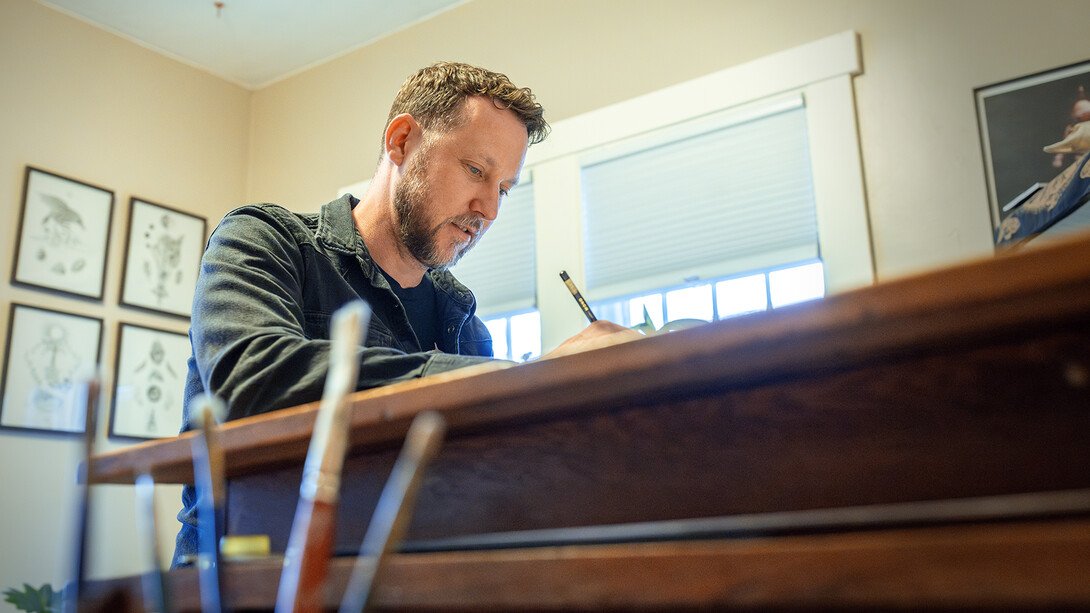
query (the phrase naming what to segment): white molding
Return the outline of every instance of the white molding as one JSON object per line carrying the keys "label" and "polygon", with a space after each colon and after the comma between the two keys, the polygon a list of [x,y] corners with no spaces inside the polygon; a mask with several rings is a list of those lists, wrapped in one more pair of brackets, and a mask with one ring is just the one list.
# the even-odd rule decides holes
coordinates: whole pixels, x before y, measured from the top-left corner
{"label": "white molding", "polygon": [[527,166],[596,147],[768,97],[802,88],[810,84],[845,74],[853,75],[861,72],[858,38],[855,32],[847,31],[717,72],[554,123],[549,139],[529,149],[526,161]]}
{"label": "white molding", "polygon": [[809,119],[807,123],[811,152],[811,162],[821,260],[824,264],[826,293],[833,294],[872,284],[876,277],[864,184],[864,180],[851,77],[844,75],[806,87]]}

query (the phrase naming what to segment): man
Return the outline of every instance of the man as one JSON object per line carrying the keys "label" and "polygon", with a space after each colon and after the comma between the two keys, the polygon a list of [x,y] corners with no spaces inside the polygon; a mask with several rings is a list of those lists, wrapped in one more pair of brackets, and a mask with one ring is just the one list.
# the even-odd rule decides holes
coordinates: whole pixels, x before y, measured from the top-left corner
{"label": "man", "polygon": [[[319,400],[329,360],[329,322],[332,312],[345,303],[362,297],[373,308],[365,348],[360,349],[359,390],[459,368],[493,359],[491,337],[475,312],[475,297],[446,270],[477,242],[498,214],[503,196],[517,184],[528,145],[544,140],[548,127],[530,89],[516,88],[506,76],[464,64],[438,63],[411,75],[395,97],[383,137],[383,154],[369,188],[360,200],[348,195],[324,205],[318,214],[298,215],[272,204],[247,206],[228,213],[212,235],[202,261],[195,295],[190,336],[193,349],[185,391],[186,412],[193,396],[206,391],[226,401],[229,420]],[[185,487],[174,564],[197,549],[194,489]],[[603,337],[632,337],[637,333],[601,320],[559,346],[554,354],[576,352]]]}

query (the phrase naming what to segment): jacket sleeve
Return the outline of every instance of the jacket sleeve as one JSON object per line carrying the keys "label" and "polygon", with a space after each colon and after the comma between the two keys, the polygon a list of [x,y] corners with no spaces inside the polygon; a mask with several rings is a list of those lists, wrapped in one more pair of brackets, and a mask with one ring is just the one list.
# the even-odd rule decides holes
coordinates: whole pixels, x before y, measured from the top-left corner
{"label": "jacket sleeve", "polygon": [[[302,294],[306,257],[321,257],[301,248],[278,219],[259,208],[247,207],[227,215],[212,235],[202,259],[195,295],[190,334],[193,348],[193,360],[205,392],[216,395],[227,403],[229,420],[319,400],[328,366],[331,341],[306,336]],[[492,360],[493,358],[432,353],[405,353],[388,347],[361,347],[358,389],[365,389]]]}

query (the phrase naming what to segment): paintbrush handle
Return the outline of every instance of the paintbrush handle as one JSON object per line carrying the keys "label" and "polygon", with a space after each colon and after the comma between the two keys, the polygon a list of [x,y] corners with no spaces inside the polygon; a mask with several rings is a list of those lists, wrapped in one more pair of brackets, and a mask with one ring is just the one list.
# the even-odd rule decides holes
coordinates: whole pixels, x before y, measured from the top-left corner
{"label": "paintbrush handle", "polygon": [[318,613],[322,609],[323,591],[334,540],[336,505],[321,500],[311,501],[300,499],[290,536],[276,602],[275,613]]}
{"label": "paintbrush handle", "polygon": [[299,500],[287,546],[275,607],[276,613],[319,611],[322,593],[332,547],[341,475],[347,443],[349,417],[346,396],[355,389],[359,364],[359,352],[371,311],[361,300],[344,306],[334,314],[331,326],[330,366],[304,466]]}
{"label": "paintbrush handle", "polygon": [[418,493],[423,482],[426,467],[438,453],[446,428],[446,421],[440,414],[433,411],[424,411],[415,417],[406,436],[405,442],[383,490],[362,542],[357,560],[341,603],[340,613],[362,613],[367,607],[387,553],[398,548],[409,526]]}

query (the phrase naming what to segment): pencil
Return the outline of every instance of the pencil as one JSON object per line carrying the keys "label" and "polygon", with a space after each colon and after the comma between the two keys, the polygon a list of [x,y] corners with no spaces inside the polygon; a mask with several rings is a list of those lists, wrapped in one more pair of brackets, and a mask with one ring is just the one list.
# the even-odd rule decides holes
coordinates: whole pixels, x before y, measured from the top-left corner
{"label": "pencil", "polygon": [[598,321],[577,288],[565,271],[561,271],[560,276],[584,313],[590,322]]}

